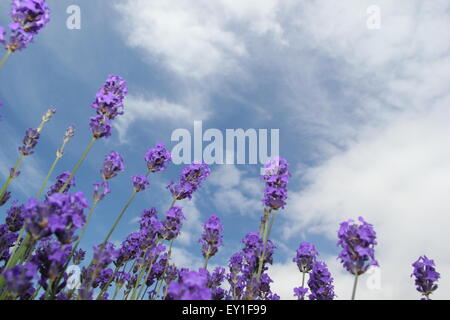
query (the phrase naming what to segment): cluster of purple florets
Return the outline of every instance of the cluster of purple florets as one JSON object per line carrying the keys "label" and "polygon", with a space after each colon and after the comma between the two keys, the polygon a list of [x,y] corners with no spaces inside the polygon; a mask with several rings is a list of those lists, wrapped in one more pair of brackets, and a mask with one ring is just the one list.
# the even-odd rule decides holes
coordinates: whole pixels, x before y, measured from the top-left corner
{"label": "cluster of purple florets", "polygon": [[25,49],[28,44],[33,41],[34,38],[39,32],[50,20],[50,10],[45,0],[12,0],[10,15],[12,22],[8,25],[10,34],[8,39],[7,37],[5,28],[0,25],[0,43],[4,45],[6,49],[12,52]]}
{"label": "cluster of purple florets", "polygon": [[167,186],[175,200],[181,200],[186,198],[191,199],[193,194],[198,188],[203,180],[205,180],[210,174],[210,169],[207,164],[201,163],[195,163],[191,165],[183,169],[183,170],[178,183],[172,182]]}
{"label": "cluster of purple florets", "polygon": [[272,210],[277,210],[284,207],[286,203],[287,195],[287,185],[289,181],[290,174],[288,170],[288,164],[286,159],[278,157],[264,166],[264,173],[262,177],[265,182],[265,185],[263,203],[264,205]]}
{"label": "cluster of purple florets", "polygon": [[413,268],[413,273],[410,275],[415,277],[415,284],[418,292],[422,294],[424,300],[429,300],[431,294],[439,287],[436,283],[440,277],[440,273],[437,272],[435,268],[435,264],[433,260],[428,258],[425,255],[420,257],[412,264]]}

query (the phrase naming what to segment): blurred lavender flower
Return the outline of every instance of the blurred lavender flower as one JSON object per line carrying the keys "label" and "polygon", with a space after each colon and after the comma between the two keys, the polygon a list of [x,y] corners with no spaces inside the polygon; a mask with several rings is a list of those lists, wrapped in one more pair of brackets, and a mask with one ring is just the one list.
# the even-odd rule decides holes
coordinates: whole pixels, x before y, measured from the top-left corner
{"label": "blurred lavender flower", "polygon": [[418,292],[419,292],[424,296],[423,300],[430,300],[429,295],[433,293],[438,287],[436,283],[440,277],[440,275],[435,268],[435,264],[433,260],[429,259],[425,255],[420,257],[412,264],[413,268],[413,273],[410,275],[415,277],[415,284]]}
{"label": "blurred lavender flower", "polygon": [[98,139],[103,137],[107,138],[111,136],[111,126],[109,120],[100,115],[95,116],[90,118],[90,123],[89,125],[92,132],[94,138]]}
{"label": "blurred lavender flower", "polygon": [[73,262],[75,265],[79,265],[84,260],[86,252],[82,249],[78,249],[77,251],[76,249],[73,255]]}
{"label": "blurred lavender flower", "polygon": [[171,161],[171,156],[170,152],[165,149],[165,144],[163,143],[158,143],[154,148],[150,148],[146,153],[144,158],[147,163],[147,165],[148,169],[152,172],[157,172],[166,169],[166,163],[170,161]]}
{"label": "blurred lavender flower", "polygon": [[187,198],[191,199],[193,194],[198,188],[203,180],[207,178],[211,172],[207,164],[203,163],[198,164],[194,163],[189,166],[184,168],[181,175],[178,183],[172,182],[167,186],[173,196],[175,200],[181,200]]}
{"label": "blurred lavender flower", "polygon": [[75,133],[75,127],[72,125],[70,125],[66,130],[64,135],[63,140],[67,142],[74,137]]}
{"label": "blurred lavender flower", "polygon": [[318,261],[313,264],[312,272],[308,281],[308,285],[311,291],[309,298],[311,300],[332,300],[335,296],[334,292],[333,279],[325,263]]}
{"label": "blurred lavender flower", "polygon": [[128,92],[127,85],[126,81],[119,76],[114,75],[110,75],[102,87],[98,92],[94,101],[92,104],[92,106],[100,117],[106,116],[108,119],[112,120],[119,115],[123,114],[123,101]]}
{"label": "blurred lavender flower", "polygon": [[105,196],[111,192],[111,188],[110,190],[108,183],[105,181],[100,182],[95,184],[93,184],[94,188],[94,193],[93,198],[95,202],[98,202],[103,200]]}
{"label": "blurred lavender flower", "polygon": [[87,202],[82,192],[78,192],[74,194],[66,194],[56,193],[48,197],[42,204],[35,199],[29,199],[24,208],[25,227],[32,237],[34,241],[50,236],[51,234],[55,234],[59,241],[64,244],[70,243],[75,240],[74,233],[83,226],[85,222],[84,209],[88,207]]}
{"label": "blurred lavender flower", "polygon": [[146,176],[133,176],[132,178],[132,182],[134,190],[137,192],[139,192],[144,190],[150,185]]}
{"label": "blurred lavender flower", "polygon": [[24,156],[30,155],[34,153],[34,149],[37,144],[40,135],[37,129],[28,128],[26,132],[23,141],[23,145],[19,147],[19,152]]}
{"label": "blurred lavender flower", "polygon": [[[0,27],[0,44],[6,45],[6,33],[5,29],[1,26]],[[0,105],[2,104],[0,100]]]}
{"label": "blurred lavender flower", "polygon": [[349,220],[340,224],[340,228],[338,232],[338,236],[339,240],[337,244],[341,246],[342,250],[338,256],[346,270],[355,275],[360,275],[366,272],[370,266],[378,266],[378,262],[375,260],[374,253],[374,246],[377,244],[376,239],[376,234],[372,225],[368,223],[361,217],[358,218],[361,224],[353,223],[353,220]]}
{"label": "blurred lavender flower", "polygon": [[34,263],[28,262],[24,265],[19,265],[11,268],[7,270],[2,274],[6,282],[5,287],[8,293],[9,298],[13,299],[18,297],[24,300],[28,299],[34,294],[35,290],[33,286],[33,281],[36,277],[37,273],[37,267]]}
{"label": "blurred lavender flower", "polygon": [[100,245],[94,246],[94,253],[92,263],[94,265],[99,269],[101,269],[105,268],[119,256],[119,251],[115,249],[115,248],[114,244],[110,242],[106,242],[104,245]]}
{"label": "blurred lavender flower", "polygon": [[298,299],[299,300],[304,300],[305,298],[305,296],[308,291],[308,289],[303,287],[298,287],[294,288],[294,297],[295,295]]}
{"label": "blurred lavender flower", "polygon": [[6,204],[9,200],[11,196],[11,192],[7,191],[0,197],[0,207]]}
{"label": "blurred lavender flower", "polygon": [[10,208],[7,212],[7,216],[5,221],[7,226],[8,226],[9,231],[13,232],[17,232],[18,231],[22,228],[24,220],[24,211],[23,213],[24,207],[22,206],[18,206],[14,205],[10,207]]}
{"label": "blurred lavender flower", "polygon": [[202,245],[202,253],[204,258],[207,259],[214,256],[217,253],[218,249],[222,244],[222,237],[221,232],[223,231],[223,227],[218,216],[216,215],[211,215],[207,221],[203,225],[203,232],[199,241]]}
{"label": "blurred lavender flower", "polygon": [[299,271],[303,273],[307,273],[311,271],[312,269],[313,264],[316,260],[318,253],[316,249],[312,243],[306,242],[302,242],[296,252],[296,257],[293,258],[293,262],[294,262],[298,265]]}
{"label": "blurred lavender flower", "polygon": [[170,283],[168,287],[167,296],[167,300],[211,300],[212,296],[211,291],[207,286],[208,282],[207,276],[203,273],[199,272],[182,270],[179,275],[178,281]]}
{"label": "blurred lavender flower", "polygon": [[185,218],[181,207],[177,206],[172,206],[166,213],[166,217],[163,223],[164,229],[162,233],[161,237],[166,240],[171,240],[177,237],[180,233],[182,225],[182,222]]}
{"label": "blurred lavender flower", "polygon": [[262,177],[265,181],[266,185],[265,184],[263,204],[267,207],[276,210],[285,206],[287,197],[287,186],[289,179],[291,175],[288,170],[288,164],[286,159],[279,157],[268,163],[264,166],[264,173]]}
{"label": "blurred lavender flower", "polygon": [[[55,184],[50,187],[47,196],[50,196],[56,193],[59,193],[59,191],[65,184],[70,176],[71,172],[64,172],[62,173],[56,177],[56,180]],[[75,186],[75,177],[72,177],[72,178],[69,183],[66,187],[63,193],[67,193],[70,189],[70,188]]]}
{"label": "blurred lavender flower", "polygon": [[58,242],[53,240],[43,240],[40,244],[36,251],[31,260],[33,262],[38,266],[40,275],[41,275],[40,284],[46,288],[45,282],[48,280],[52,281],[58,278],[60,274],[64,272],[67,263],[71,253],[72,248],[71,245],[62,245]]}
{"label": "blurred lavender flower", "polygon": [[1,224],[0,227],[0,261],[2,260],[6,261],[9,259],[10,255],[9,249],[13,246],[18,237],[17,233],[12,232],[9,230],[9,226],[6,224]]}
{"label": "blurred lavender flower", "polygon": [[114,177],[119,173],[123,171],[125,167],[124,162],[122,157],[118,152],[114,151],[110,152],[105,158],[102,169],[100,171],[102,175],[105,180],[108,180]]}

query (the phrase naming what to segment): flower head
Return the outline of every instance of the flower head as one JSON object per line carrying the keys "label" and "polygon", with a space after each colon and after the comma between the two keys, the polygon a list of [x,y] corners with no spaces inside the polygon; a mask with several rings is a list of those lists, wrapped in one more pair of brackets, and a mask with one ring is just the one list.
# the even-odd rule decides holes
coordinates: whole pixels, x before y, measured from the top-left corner
{"label": "flower head", "polygon": [[135,191],[138,192],[145,190],[149,185],[149,184],[148,180],[146,176],[141,176],[137,175],[139,176],[133,176],[132,179],[132,183]]}
{"label": "flower head", "polygon": [[202,253],[205,258],[208,258],[213,256],[217,253],[218,249],[222,244],[222,237],[221,232],[223,231],[223,227],[218,216],[212,214],[207,221],[203,225],[203,232],[199,241],[202,245]]}
{"label": "flower head", "polygon": [[14,244],[18,237],[16,233],[12,232],[9,230],[9,226],[6,224],[1,224],[0,227],[0,261],[2,260],[6,261],[9,259],[10,255],[10,250],[9,250]]}
{"label": "flower head", "polygon": [[100,171],[102,175],[105,180],[108,180],[114,177],[119,173],[123,171],[125,167],[124,162],[122,157],[118,152],[114,151],[110,152],[105,158],[102,169]]}
{"label": "flower head", "polygon": [[123,103],[124,99],[128,92],[127,85],[126,81],[122,78],[118,76],[114,75],[110,75],[102,87],[98,92],[94,101],[92,104],[92,106],[101,117],[105,116],[112,120],[119,115],[123,114],[123,110],[124,106]]}
{"label": "flower head", "polygon": [[24,219],[24,208],[23,206],[19,206],[13,205],[7,212],[6,223],[8,226],[9,231],[13,232],[17,232],[18,231],[22,228]]}
{"label": "flower head", "polygon": [[71,249],[72,249],[70,245],[62,245],[58,242],[53,240],[43,240],[40,244],[31,260],[39,267],[39,271],[41,275],[41,280],[46,281],[47,279],[54,280],[63,272],[65,268],[71,253]]}
{"label": "flower head", "polygon": [[429,295],[433,293],[438,287],[436,283],[440,277],[440,275],[435,268],[435,264],[433,260],[429,259],[424,255],[420,257],[412,264],[413,268],[413,273],[410,275],[415,277],[415,283],[417,290],[426,298],[424,299],[429,299]]}
{"label": "flower head", "polygon": [[6,191],[0,198],[0,207],[6,204],[9,200],[11,196],[11,192],[10,191]]}
{"label": "flower head", "polygon": [[310,277],[308,281],[308,285],[311,291],[309,298],[311,300],[332,300],[335,296],[334,292],[333,279],[325,263],[324,262],[316,261],[313,265],[312,271]]}
{"label": "flower head", "polygon": [[295,288],[294,289],[294,297],[295,295],[298,299],[299,300],[304,300],[305,296],[308,291],[308,289],[303,287],[297,287]]}
{"label": "flower head", "polygon": [[207,287],[208,281],[207,277],[204,273],[193,271],[184,270],[179,273],[178,281],[169,283],[167,294],[167,299],[172,300],[211,300],[212,297],[211,290]]}
{"label": "flower head", "polygon": [[158,143],[154,148],[150,148],[146,153],[144,158],[147,163],[147,165],[148,169],[152,172],[157,172],[166,169],[166,163],[170,161],[171,161],[171,156],[170,152],[165,149],[165,147],[164,143]]}
{"label": "flower head", "polygon": [[82,249],[79,249],[75,251],[73,255],[73,262],[75,265],[79,265],[84,259],[85,257],[86,251]]}
{"label": "flower head", "polygon": [[5,281],[5,285],[6,291],[11,298],[19,297],[22,299],[28,299],[34,294],[35,290],[33,286],[33,281],[37,275],[37,267],[34,263],[28,262],[24,265],[19,265],[6,270],[3,274]]}
{"label": "flower head", "polygon": [[318,253],[313,244],[312,244],[308,242],[302,242],[296,252],[296,257],[293,258],[293,262],[296,262],[299,269],[301,273],[307,273],[311,271],[313,264],[316,260]]}
{"label": "flower head", "polygon": [[98,202],[103,200],[105,196],[111,192],[111,190],[109,187],[108,183],[105,181],[101,181],[101,182],[94,184],[93,183],[94,189],[94,193],[93,197],[95,202]]}
{"label": "flower head", "polygon": [[185,218],[181,207],[177,206],[172,206],[166,213],[166,217],[163,223],[164,229],[162,232],[162,238],[166,240],[171,240],[177,237],[180,233],[182,225],[182,222]]}
{"label": "flower head", "polygon": [[90,118],[90,123],[89,125],[92,132],[94,138],[98,139],[103,137],[107,138],[111,136],[111,128],[110,121],[106,118],[100,115],[95,116]]}
{"label": "flower head", "polygon": [[340,228],[338,232],[338,236],[339,240],[337,244],[343,248],[338,256],[346,270],[355,275],[360,275],[367,271],[370,266],[377,266],[378,262],[375,260],[374,251],[374,246],[377,244],[376,239],[376,234],[372,225],[368,223],[361,217],[359,217],[360,224],[354,223],[354,220],[349,220],[340,224]]}
{"label": "flower head", "polygon": [[207,164],[203,163],[194,163],[189,166],[184,168],[181,175],[178,183],[172,182],[167,186],[173,196],[175,200],[181,200],[187,198],[191,199],[193,194],[198,188],[203,180],[205,180],[209,175],[211,171]]}
{"label": "flower head", "polygon": [[288,170],[288,165],[287,161],[283,158],[277,158],[267,163],[264,167],[264,173],[262,177],[265,182],[265,186],[264,193],[263,203],[265,206],[274,210],[277,210],[284,207],[286,203],[287,195],[287,185],[289,180],[290,174]]}
{"label": "flower head", "polygon": [[28,128],[26,132],[23,141],[23,145],[19,148],[19,152],[24,156],[30,155],[34,153],[34,149],[37,144],[40,135],[37,129]]}
{"label": "flower head", "polygon": [[[62,173],[56,177],[56,180],[55,184],[50,187],[47,196],[51,196],[51,195],[59,192],[59,191],[65,184],[69,178],[71,174],[70,172],[64,172]],[[75,177],[72,177],[70,181],[66,187],[63,193],[67,193],[71,187],[75,186]]]}

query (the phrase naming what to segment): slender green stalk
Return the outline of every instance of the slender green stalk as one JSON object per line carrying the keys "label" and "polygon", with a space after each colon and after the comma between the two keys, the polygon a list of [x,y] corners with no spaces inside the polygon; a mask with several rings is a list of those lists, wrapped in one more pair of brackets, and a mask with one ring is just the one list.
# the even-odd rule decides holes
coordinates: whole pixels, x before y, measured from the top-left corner
{"label": "slender green stalk", "polygon": [[307,273],[303,272],[302,273],[302,286],[304,289],[305,279],[305,274]]}
{"label": "slender green stalk", "polygon": [[97,138],[94,137],[90,142],[81,157],[76,164],[69,177],[59,191],[59,193],[63,193],[73,178],[75,174],[83,162],[90,151],[92,147],[97,139]]}
{"label": "slender green stalk", "polygon": [[51,175],[59,159],[59,157],[56,157],[51,167],[48,172],[46,177],[43,182],[39,191],[37,195],[37,199],[39,199],[42,194]]}
{"label": "slender green stalk", "polygon": [[8,50],[5,54],[0,61],[0,69],[2,68],[8,59],[12,52],[11,50]]}
{"label": "slender green stalk", "polygon": [[267,245],[268,228],[269,227],[268,222],[268,217],[270,213],[271,212],[266,211],[264,212],[265,216],[265,222],[263,236],[263,251],[261,256],[260,257],[259,262],[257,275],[257,279],[259,280],[261,275],[263,266],[263,262],[265,258],[266,249]]}
{"label": "slender green stalk", "polygon": [[107,242],[110,238],[112,234],[115,230],[117,226],[122,218],[124,214],[133,201],[137,194],[138,193],[134,190],[132,195],[122,210],[118,217],[117,217],[113,226],[110,230],[105,239],[103,242],[103,248]]}
{"label": "slender green stalk", "polygon": [[355,275],[352,294],[351,300],[355,300],[357,285],[358,279],[358,275]]}
{"label": "slender green stalk", "polygon": [[206,255],[204,261],[204,269],[208,270],[207,269],[208,263],[210,256],[209,251],[209,247],[208,250],[206,253]]}
{"label": "slender green stalk", "polygon": [[[153,265],[155,261],[156,260],[152,257],[149,268],[144,278],[145,282],[149,276],[153,267]],[[141,279],[141,274],[136,281],[135,289],[137,289],[137,285],[138,286]],[[140,295],[141,295],[143,287],[142,285],[137,295],[138,299]],[[159,244],[160,238],[158,237],[155,244],[155,247]],[[145,271],[145,270],[148,265],[148,263],[144,269],[144,273]],[[145,253],[144,258],[146,254],[147,253]],[[132,299],[133,301],[133,297],[132,295]],[[134,292],[133,293],[134,295]]]}
{"label": "slender green stalk", "polygon": [[[11,182],[14,178],[14,177],[15,176],[10,174],[7,179],[2,188],[0,191],[0,199],[1,199],[7,190],[8,187]],[[13,168],[13,169],[15,173],[22,162],[24,158],[24,156],[22,153],[19,158],[15,164]]]}

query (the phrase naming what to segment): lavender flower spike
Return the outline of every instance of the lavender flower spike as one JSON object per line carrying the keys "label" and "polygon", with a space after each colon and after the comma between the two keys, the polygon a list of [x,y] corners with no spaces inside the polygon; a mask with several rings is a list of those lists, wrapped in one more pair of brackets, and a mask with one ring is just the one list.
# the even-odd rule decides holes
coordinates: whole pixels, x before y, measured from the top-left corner
{"label": "lavender flower spike", "polygon": [[108,180],[114,177],[119,173],[123,171],[125,167],[124,162],[122,156],[117,152],[113,151],[105,157],[105,160],[102,168],[100,171],[104,179],[104,180]]}
{"label": "lavender flower spike", "polygon": [[132,182],[135,192],[139,192],[144,190],[150,185],[146,176],[141,176],[137,175],[139,176],[133,176],[132,178]]}
{"label": "lavender flower spike", "polygon": [[206,270],[208,259],[215,255],[217,253],[218,249],[222,244],[222,237],[221,232],[223,231],[223,227],[218,216],[212,214],[207,221],[203,225],[203,232],[199,241],[202,245],[202,253],[205,260],[205,265],[204,267]]}
{"label": "lavender flower spike", "polygon": [[107,79],[103,86],[98,92],[94,101],[91,105],[101,117],[105,116],[109,119],[112,120],[119,115],[123,114],[123,103],[124,99],[128,92],[126,81],[122,78],[115,75],[110,75]]}
{"label": "lavender flower spike", "polygon": [[23,144],[20,148],[19,146],[19,151],[23,156],[27,156],[33,154],[34,152],[34,148],[36,147],[38,140],[40,136],[39,131],[36,129],[29,128],[26,132],[23,140]]}
{"label": "lavender flower spike", "polygon": [[150,148],[146,153],[144,158],[147,163],[147,168],[148,166],[149,171],[154,172],[162,171],[162,170],[166,169],[166,163],[170,161],[171,161],[171,156],[170,152],[165,149],[165,147],[164,143],[158,143],[154,148]]}
{"label": "lavender flower spike", "polygon": [[262,177],[266,184],[265,186],[264,193],[263,204],[268,208],[273,210],[277,210],[284,207],[286,203],[287,195],[287,186],[289,179],[291,175],[288,170],[288,164],[285,158],[278,157],[271,161],[264,166],[264,173]]}
{"label": "lavender flower spike", "polygon": [[202,181],[208,177],[211,172],[207,164],[203,163],[194,163],[189,166],[184,168],[181,175],[178,183],[171,182],[167,187],[172,194],[175,200],[181,200],[186,198],[191,199],[193,194],[199,187]]}
{"label": "lavender flower spike", "polygon": [[305,273],[311,272],[313,264],[316,260],[318,253],[314,245],[308,242],[302,242],[296,252],[296,257],[293,258],[293,262],[296,262],[300,272]]}
{"label": "lavender flower spike", "polygon": [[436,283],[440,277],[440,275],[435,269],[435,264],[433,260],[429,259],[425,255],[418,258],[412,265],[414,269],[411,275],[415,277],[415,283],[417,290],[424,296],[423,300],[430,300],[429,295],[433,293],[438,287]]}
{"label": "lavender flower spike", "polygon": [[311,293],[309,296],[309,300],[332,300],[335,296],[334,292],[333,279],[325,263],[320,261],[314,263],[310,277],[308,281],[308,286],[310,287]]}

